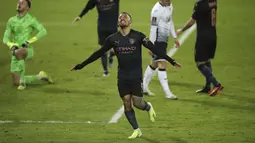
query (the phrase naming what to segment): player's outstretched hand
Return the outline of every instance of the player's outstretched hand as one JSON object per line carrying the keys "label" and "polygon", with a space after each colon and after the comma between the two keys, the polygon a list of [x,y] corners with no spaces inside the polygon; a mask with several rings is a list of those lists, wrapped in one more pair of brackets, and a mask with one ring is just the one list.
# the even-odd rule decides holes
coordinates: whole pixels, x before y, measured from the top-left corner
{"label": "player's outstretched hand", "polygon": [[78,64],[76,65],[73,67],[72,67],[71,71],[74,71],[82,69],[84,66],[80,65],[82,64]]}
{"label": "player's outstretched hand", "polygon": [[177,36],[180,36],[182,33],[182,29],[178,29],[176,32]]}
{"label": "player's outstretched hand", "polygon": [[174,62],[173,66],[175,66],[177,68],[181,68],[181,65],[179,63],[175,62]]}
{"label": "player's outstretched hand", "polygon": [[152,51],[149,50],[148,53],[150,55],[154,54],[152,52]]}
{"label": "player's outstretched hand", "polygon": [[72,24],[73,22],[73,24],[81,19],[81,17],[77,17],[73,20]]}
{"label": "player's outstretched hand", "polygon": [[180,43],[179,40],[176,39],[175,42],[176,48],[179,48],[180,47]]}

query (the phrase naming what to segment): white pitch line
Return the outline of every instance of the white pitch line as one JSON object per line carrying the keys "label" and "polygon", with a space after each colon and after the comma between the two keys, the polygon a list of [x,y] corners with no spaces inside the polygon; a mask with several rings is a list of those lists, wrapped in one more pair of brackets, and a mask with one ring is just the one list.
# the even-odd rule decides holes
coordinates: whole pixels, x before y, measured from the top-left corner
{"label": "white pitch line", "polygon": [[[195,24],[187,30],[181,35],[179,39],[180,45],[181,46],[185,41],[192,33],[196,28],[196,24]],[[175,44],[169,51],[168,54],[169,57],[171,57],[176,53],[179,48],[176,48]]]}
{"label": "white pitch line", "polygon": [[0,120],[0,124],[11,124],[16,123],[31,124],[104,124],[104,122],[100,122],[86,121],[85,122],[79,121],[56,121],[52,120],[46,121],[40,120],[42,121],[38,120],[22,120],[18,121],[10,120]]}
{"label": "white pitch line", "polygon": [[120,110],[116,110],[118,111],[113,115],[111,119],[108,123],[110,124],[113,123],[117,123],[118,121],[124,113],[124,106],[123,105],[118,109]]}

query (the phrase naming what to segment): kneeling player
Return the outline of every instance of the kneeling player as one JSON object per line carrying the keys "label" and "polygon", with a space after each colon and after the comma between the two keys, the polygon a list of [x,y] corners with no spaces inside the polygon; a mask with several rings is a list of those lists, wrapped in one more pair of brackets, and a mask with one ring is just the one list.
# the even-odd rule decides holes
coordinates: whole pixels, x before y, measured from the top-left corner
{"label": "kneeling player", "polygon": [[[17,16],[15,16],[9,19],[6,30],[4,34],[3,42],[10,47],[10,49],[12,52],[11,71],[13,79],[13,84],[17,86],[18,86],[18,90],[23,90],[26,88],[26,84],[38,80],[43,80],[48,82],[50,83],[54,82],[52,80],[45,72],[41,71],[38,75],[27,76],[23,75],[25,74],[25,61],[32,59],[34,52],[33,47],[30,45],[42,37],[46,35],[46,29],[37,21],[35,17],[31,16],[28,12],[30,10],[31,6],[31,1],[29,0],[19,0],[17,6],[17,12],[18,12]],[[36,36],[30,39],[29,39],[33,33],[33,29],[37,30],[38,32]]]}
{"label": "kneeling player", "polygon": [[152,42],[142,33],[131,29],[130,27],[131,21],[132,23],[131,17],[128,13],[124,12],[119,15],[118,21],[120,26],[120,31],[108,37],[106,41],[102,47],[97,51],[90,56],[90,57],[80,64],[78,64],[71,69],[74,70],[78,70],[95,61],[106,52],[113,47],[117,57],[118,61],[118,87],[119,93],[123,101],[125,109],[125,114],[129,122],[134,130],[133,134],[128,139],[133,139],[141,136],[142,134],[137,122],[134,109],[132,107],[132,103],[137,108],[141,110],[148,111],[150,120],[153,122],[155,121],[156,114],[150,102],[146,102],[143,98],[142,87],[142,53],[141,49],[142,45],[143,45],[154,53],[167,60],[173,65],[178,68],[181,66],[165,54],[158,51],[154,46]]}

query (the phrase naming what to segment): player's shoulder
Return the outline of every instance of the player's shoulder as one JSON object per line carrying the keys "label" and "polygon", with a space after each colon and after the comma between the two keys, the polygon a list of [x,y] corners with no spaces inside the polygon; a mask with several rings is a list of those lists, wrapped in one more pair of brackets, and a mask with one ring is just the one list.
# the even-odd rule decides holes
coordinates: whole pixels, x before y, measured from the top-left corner
{"label": "player's shoulder", "polygon": [[15,21],[17,18],[17,16],[13,16],[8,19],[8,23]]}
{"label": "player's shoulder", "polygon": [[158,1],[153,7],[151,12],[154,13],[158,12],[158,10],[159,12],[162,7],[160,3]]}
{"label": "player's shoulder", "polygon": [[36,20],[36,17],[30,13],[27,13],[26,19],[27,17],[27,19]]}
{"label": "player's shoulder", "polygon": [[116,38],[117,36],[118,38],[118,32],[116,32],[112,34],[107,37],[108,40],[112,40]]}
{"label": "player's shoulder", "polygon": [[139,39],[141,38],[145,38],[146,37],[144,33],[140,31],[132,29],[131,30],[130,32],[132,33],[130,34],[136,37]]}

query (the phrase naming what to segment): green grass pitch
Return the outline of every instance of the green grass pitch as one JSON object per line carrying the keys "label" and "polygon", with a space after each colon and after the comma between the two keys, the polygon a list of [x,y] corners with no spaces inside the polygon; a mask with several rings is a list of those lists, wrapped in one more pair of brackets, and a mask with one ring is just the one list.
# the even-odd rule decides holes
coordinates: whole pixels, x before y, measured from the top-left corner
{"label": "green grass pitch", "polygon": [[[227,143],[250,143],[255,142],[255,59],[255,39],[255,32],[253,28],[255,24],[254,15],[255,0],[218,0],[217,24],[218,36],[217,51],[213,66],[214,75],[223,83],[225,90],[215,97],[198,95],[193,92],[204,84],[204,79],[197,69],[193,60],[195,40],[195,32],[188,38],[174,57],[184,68],[176,70],[169,65],[168,76],[170,88],[180,99],[176,101],[166,100],[158,80],[154,77],[150,89],[158,95],[154,97],[145,97],[146,100],[152,102],[157,113],[157,121],[152,124],[147,117],[147,113],[136,110],[136,115],[144,137],[131,141],[126,138],[133,132],[124,116],[115,124],[105,124],[122,104],[117,91],[116,80],[117,63],[115,57],[114,66],[110,71],[112,76],[106,78],[102,78],[102,68],[99,60],[78,72],[69,72],[70,68],[75,64],[80,62],[86,58],[94,51],[99,48],[97,44],[96,24],[97,14],[95,9],[87,14],[83,19],[74,25],[70,24],[85,5],[86,0],[33,0],[33,6],[31,11],[48,30],[48,36],[34,44],[35,50],[35,57],[26,65],[28,74],[35,74],[42,70],[48,72],[54,79],[56,83],[52,85],[38,83],[28,86],[25,91],[20,92],[11,86],[10,63],[10,53],[7,47],[1,43],[0,48],[0,121],[8,120],[19,121],[23,120],[44,121],[93,121],[97,124],[44,124],[34,123],[26,124],[20,123],[0,124],[0,143],[130,143]],[[128,11],[133,17],[133,28],[149,34],[150,11],[157,0],[121,0],[120,11]],[[195,0],[173,0],[174,8],[174,13],[173,17],[176,29],[181,27],[191,15]],[[0,26],[0,39],[2,39],[7,19],[15,14],[16,0],[1,1]],[[143,54],[143,70],[149,63],[151,58],[144,47]]]}

